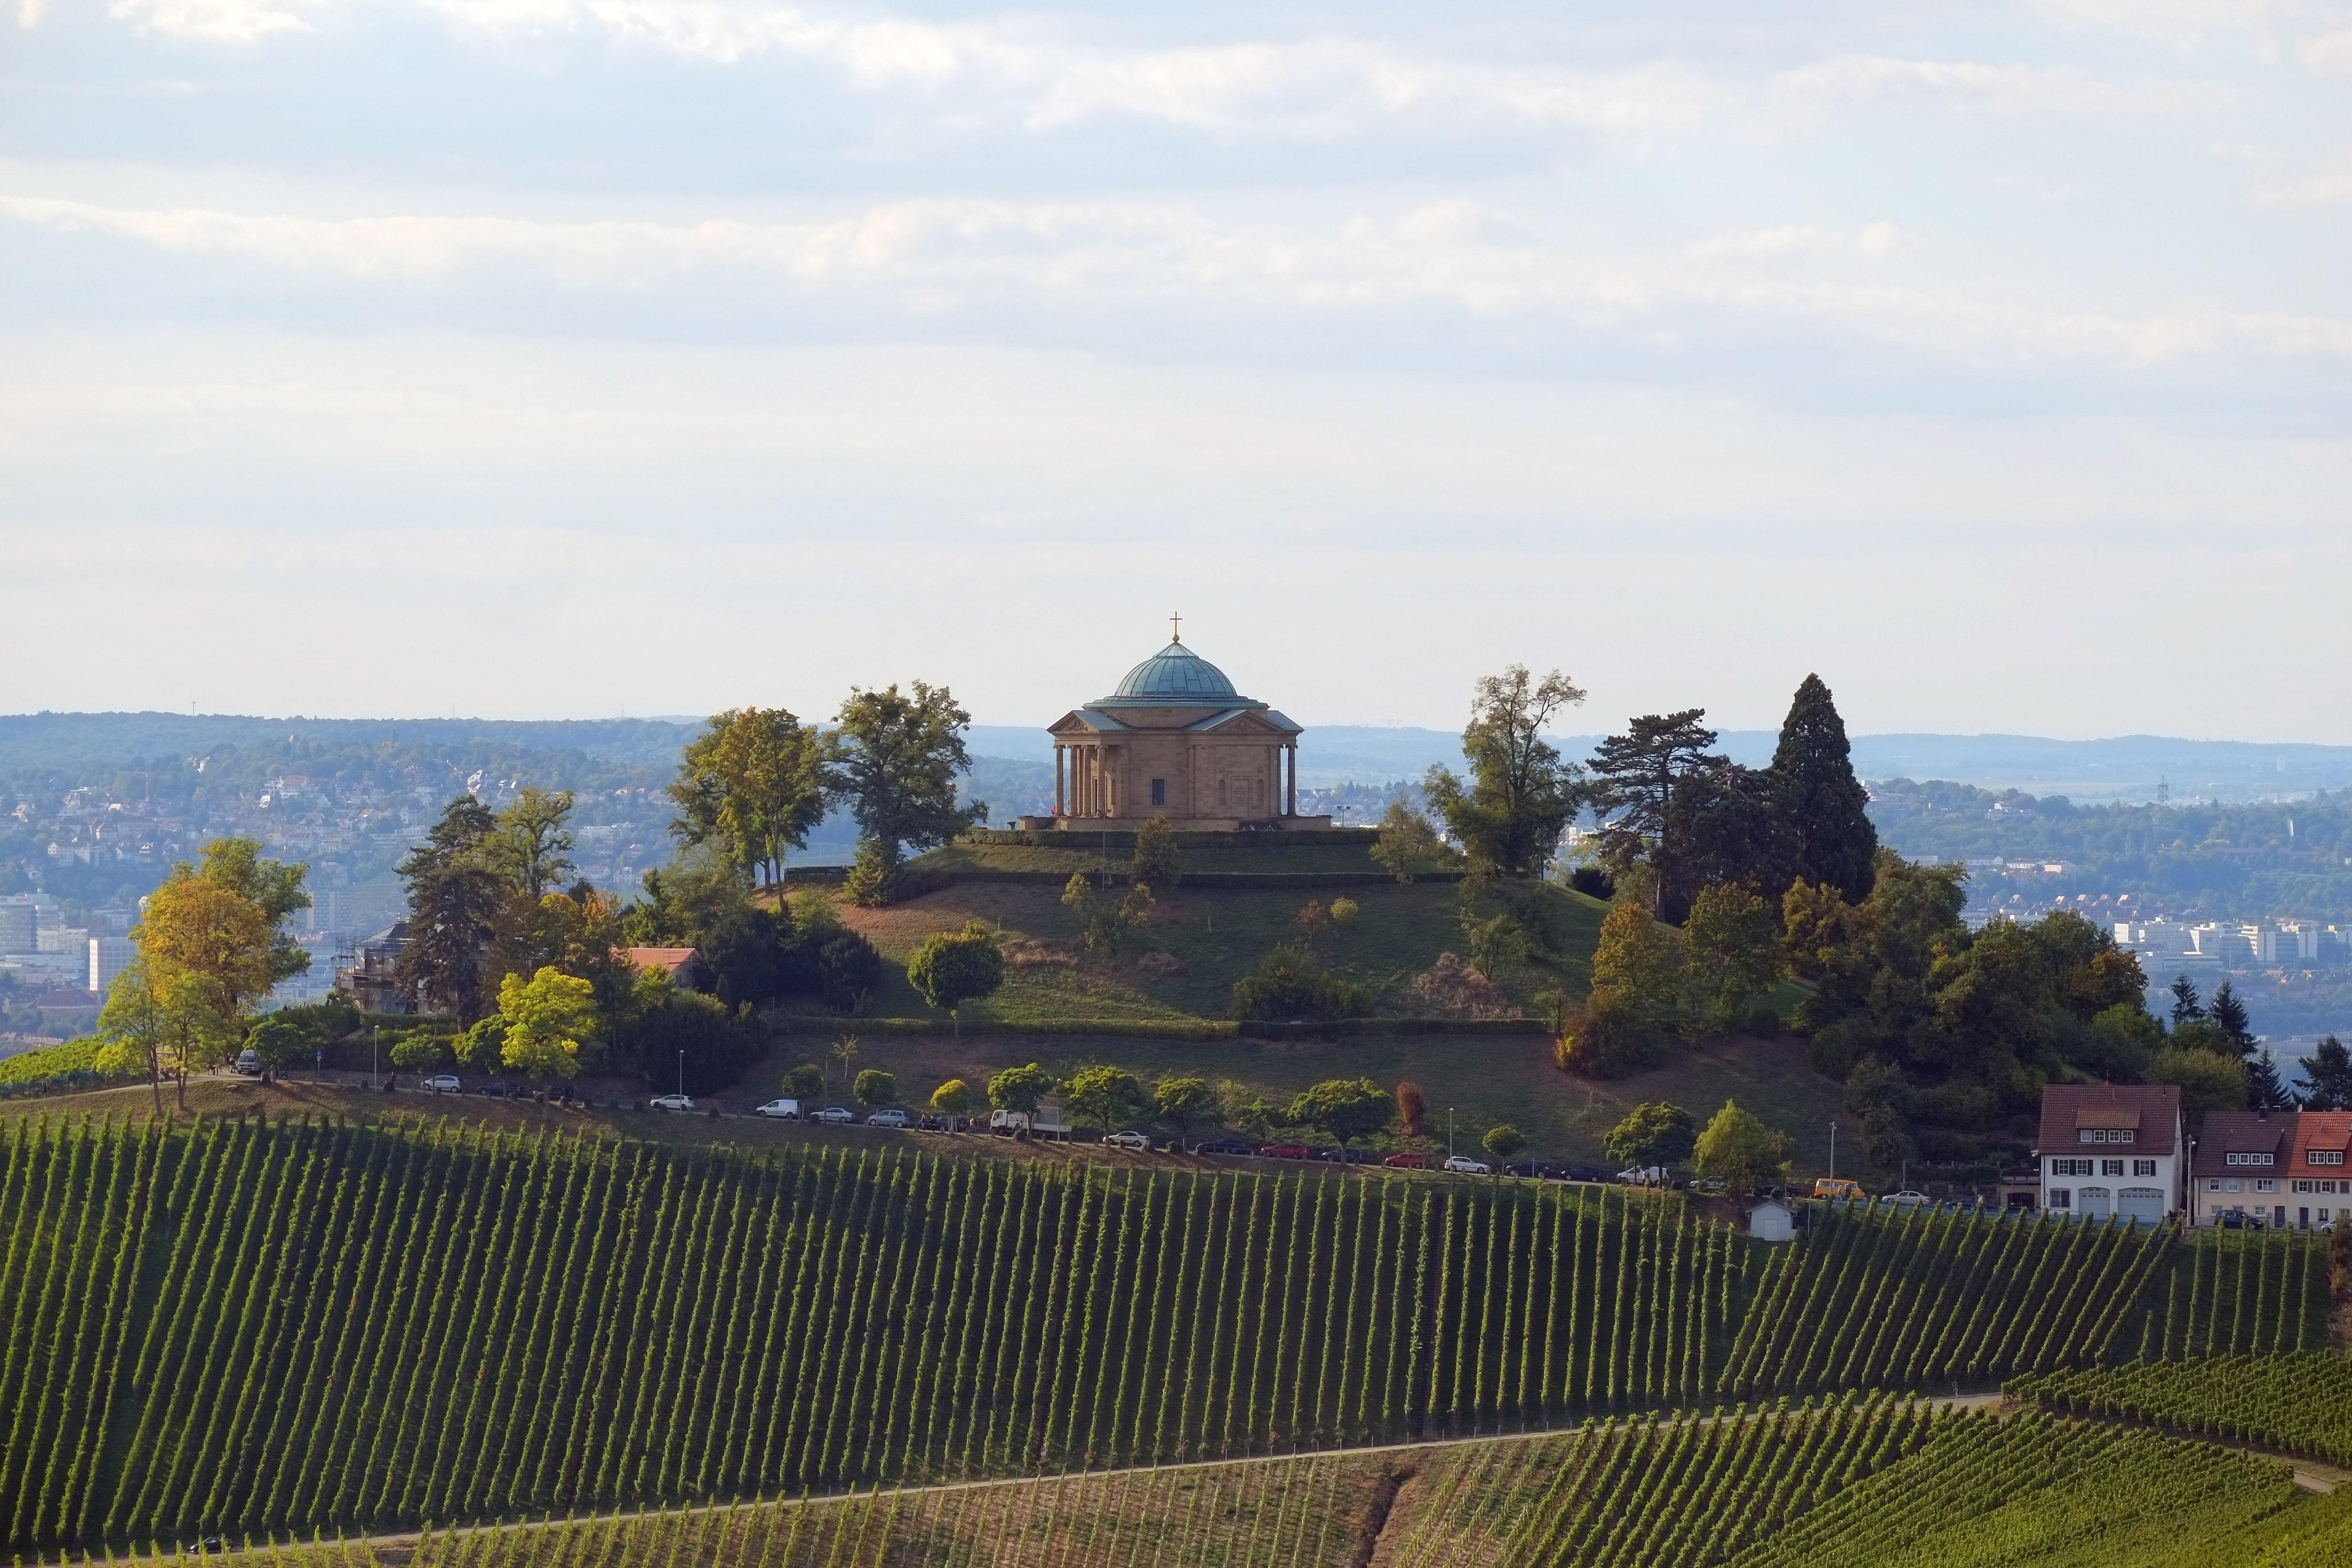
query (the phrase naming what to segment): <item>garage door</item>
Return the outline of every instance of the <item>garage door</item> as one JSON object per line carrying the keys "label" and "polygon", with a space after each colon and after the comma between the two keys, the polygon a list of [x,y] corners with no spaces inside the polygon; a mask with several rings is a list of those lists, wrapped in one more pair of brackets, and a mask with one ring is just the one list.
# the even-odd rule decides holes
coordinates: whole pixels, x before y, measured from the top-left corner
{"label": "garage door", "polygon": [[2110,1191],[2103,1186],[2077,1188],[2075,1198],[2076,1215],[2082,1218],[2106,1218],[2110,1213]]}
{"label": "garage door", "polygon": [[2161,1189],[2137,1187],[2121,1189],[2118,1194],[2118,1212],[2137,1223],[2154,1225],[2161,1223],[2166,1210],[2165,1194]]}

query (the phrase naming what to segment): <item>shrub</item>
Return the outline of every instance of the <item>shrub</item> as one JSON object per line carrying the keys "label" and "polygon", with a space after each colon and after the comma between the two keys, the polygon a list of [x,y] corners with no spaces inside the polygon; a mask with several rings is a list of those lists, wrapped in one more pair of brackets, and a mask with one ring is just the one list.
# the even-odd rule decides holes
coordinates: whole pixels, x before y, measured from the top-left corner
{"label": "shrub", "polygon": [[1427,1109],[1425,1096],[1418,1084],[1411,1080],[1400,1080],[1394,1091],[1398,1118],[1404,1131],[1410,1134],[1419,1130],[1426,1118]]}
{"label": "shrub", "polygon": [[929,1005],[950,1012],[960,1038],[960,1009],[964,1004],[984,998],[1002,986],[1005,968],[1004,960],[986,925],[975,921],[968,922],[960,933],[936,933],[924,942],[910,960],[907,973],[910,983]]}
{"label": "shrub", "polygon": [[[683,1051],[683,1091],[691,1095],[712,1092],[738,1082],[765,1047],[765,1029],[747,1007],[731,1011],[714,997],[686,991],[674,991],[658,1004],[642,1009],[615,1030],[616,1058],[652,1086],[667,1089],[680,1086]],[[794,1081],[802,1069],[795,1069],[786,1081]]]}
{"label": "shrub", "polygon": [[1130,864],[1130,880],[1135,884],[1163,890],[1177,886],[1181,877],[1181,856],[1172,830],[1164,814],[1155,813],[1136,834]]}
{"label": "shrub", "polygon": [[899,866],[869,839],[860,843],[852,867],[843,887],[852,903],[864,908],[882,907],[892,901],[898,892]]}
{"label": "shrub", "polygon": [[865,936],[845,931],[827,940],[819,951],[818,966],[821,991],[827,1004],[836,1011],[854,1014],[862,1011],[883,980],[884,963],[880,954]]}
{"label": "shrub", "polygon": [[1364,989],[1321,970],[1305,952],[1286,943],[1278,943],[1233,986],[1236,1018],[1264,1021],[1286,1020],[1325,1021],[1360,1016],[1370,1010]]}
{"label": "shrub", "polygon": [[388,1055],[394,1068],[412,1070],[425,1070],[440,1066],[450,1058],[450,1041],[427,1027],[405,1031],[395,1039]]}
{"label": "shrub", "polygon": [[1578,865],[1569,874],[1568,884],[1574,890],[1602,900],[1608,900],[1615,898],[1616,881],[1606,869],[1598,865]]}
{"label": "shrub", "polygon": [[1563,1069],[1582,1077],[1604,1079],[1626,1076],[1654,1065],[1663,1053],[1665,1039],[1664,1028],[1652,1017],[1612,994],[1597,992],[1570,1019],[1555,1045],[1555,1061]]}

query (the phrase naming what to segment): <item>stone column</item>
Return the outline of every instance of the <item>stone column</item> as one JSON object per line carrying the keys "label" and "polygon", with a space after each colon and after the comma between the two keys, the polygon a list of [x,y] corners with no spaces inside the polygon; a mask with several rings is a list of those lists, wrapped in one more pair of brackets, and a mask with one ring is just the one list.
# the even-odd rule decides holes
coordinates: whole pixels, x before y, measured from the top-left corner
{"label": "stone column", "polygon": [[1057,742],[1055,750],[1055,816],[1066,816],[1066,805],[1065,760],[1066,748]]}
{"label": "stone column", "polygon": [[1296,817],[1297,803],[1297,755],[1295,743],[1285,748],[1288,764],[1286,816]]}

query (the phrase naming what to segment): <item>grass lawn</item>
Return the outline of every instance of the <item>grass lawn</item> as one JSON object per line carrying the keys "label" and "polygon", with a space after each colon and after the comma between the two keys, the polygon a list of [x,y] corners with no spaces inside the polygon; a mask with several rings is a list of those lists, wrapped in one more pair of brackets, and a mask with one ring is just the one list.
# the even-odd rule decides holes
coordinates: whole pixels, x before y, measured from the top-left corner
{"label": "grass lawn", "polygon": [[[969,881],[879,910],[861,910],[835,898],[842,920],[874,942],[891,967],[870,1011],[877,1016],[934,1016],[905,978],[904,964],[926,938],[977,920],[1012,938],[1033,939],[1078,962],[1012,967],[998,995],[965,1009],[968,1027],[1003,1022],[1224,1018],[1231,1016],[1232,987],[1276,942],[1296,936],[1297,916],[1311,899],[1329,905],[1331,896],[1298,890],[1175,889],[1157,900],[1149,931],[1133,952],[1113,961],[1078,955],[1079,920],[1060,902],[1060,889],[1041,885]],[[1318,956],[1335,972],[1383,992],[1392,1013],[1402,987],[1446,951],[1464,948],[1454,885],[1417,882],[1347,889],[1360,909],[1352,921],[1328,929],[1318,942]],[[1524,1005],[1546,987],[1558,986],[1577,997],[1587,988],[1590,956],[1606,905],[1580,894],[1549,887],[1539,891],[1554,924],[1557,962],[1528,966],[1504,979],[1505,989]],[[1151,954],[1165,954],[1181,967],[1176,973],[1153,973]]]}
{"label": "grass lawn", "polygon": [[[1049,841],[1034,845],[958,842],[926,853],[909,863],[911,869],[1028,871],[1050,871],[1061,874],[1110,870],[1124,874],[1130,865],[1131,850],[1121,842],[1099,843],[1087,834],[1075,831],[1037,836]],[[1182,847],[1181,865],[1184,872],[1381,872],[1369,855],[1373,835],[1366,833],[1361,843],[1250,844]]]}

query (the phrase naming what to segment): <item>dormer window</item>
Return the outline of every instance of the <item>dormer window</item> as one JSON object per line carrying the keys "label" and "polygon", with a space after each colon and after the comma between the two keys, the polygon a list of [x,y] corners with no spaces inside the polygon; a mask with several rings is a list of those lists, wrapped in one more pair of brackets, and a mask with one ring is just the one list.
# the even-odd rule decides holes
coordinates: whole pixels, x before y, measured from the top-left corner
{"label": "dormer window", "polygon": [[2223,1158],[2226,1166],[2269,1167],[2274,1165],[2274,1155],[2270,1152],[2228,1152]]}
{"label": "dormer window", "polygon": [[2346,1162],[2346,1150],[2326,1150],[2313,1149],[2306,1152],[2307,1163],[2314,1165],[2343,1166]]}
{"label": "dormer window", "polygon": [[2084,1143],[2108,1143],[2129,1144],[2136,1142],[2136,1130],[2126,1128],[2084,1128],[2078,1131],[2079,1141]]}

